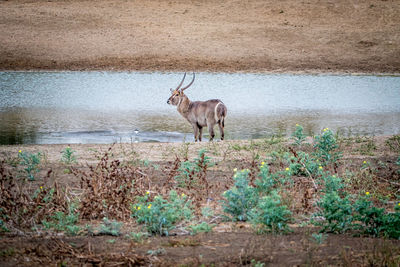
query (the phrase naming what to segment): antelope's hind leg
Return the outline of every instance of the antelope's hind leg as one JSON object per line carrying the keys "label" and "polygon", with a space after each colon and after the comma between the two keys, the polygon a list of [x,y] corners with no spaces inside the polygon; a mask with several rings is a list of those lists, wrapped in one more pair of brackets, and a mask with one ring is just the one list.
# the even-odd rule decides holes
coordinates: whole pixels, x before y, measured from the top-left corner
{"label": "antelope's hind leg", "polygon": [[197,127],[199,128],[199,140],[201,143],[202,139],[202,133],[203,127],[199,127],[201,126]]}
{"label": "antelope's hind leg", "polygon": [[221,136],[221,140],[224,140],[224,129],[223,122],[220,120],[218,123],[219,129]]}

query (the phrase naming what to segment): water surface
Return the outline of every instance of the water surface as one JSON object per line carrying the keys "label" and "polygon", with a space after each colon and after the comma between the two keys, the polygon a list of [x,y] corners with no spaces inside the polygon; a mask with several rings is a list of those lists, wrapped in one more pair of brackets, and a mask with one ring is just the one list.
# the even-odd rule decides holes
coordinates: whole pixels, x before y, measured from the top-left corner
{"label": "water surface", "polygon": [[[192,128],[178,113],[175,107],[166,104],[170,93],[169,88],[175,88],[182,77],[183,73],[95,72],[0,72],[0,144],[30,143],[34,144],[137,142],[155,141],[168,142],[193,141]],[[198,73],[194,85],[185,91],[191,100],[221,99],[228,108],[228,115],[226,119],[226,139],[238,139],[259,138],[276,134],[291,134],[296,123],[303,125],[307,134],[314,134],[326,127],[340,131],[346,135],[387,135],[400,133],[400,77],[319,75]],[[190,82],[191,74],[186,81]]]}

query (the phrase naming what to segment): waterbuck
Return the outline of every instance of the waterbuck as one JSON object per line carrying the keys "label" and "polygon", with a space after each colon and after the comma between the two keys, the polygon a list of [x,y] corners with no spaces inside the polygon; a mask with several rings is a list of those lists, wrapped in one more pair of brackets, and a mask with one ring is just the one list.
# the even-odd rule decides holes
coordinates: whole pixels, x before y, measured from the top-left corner
{"label": "waterbuck", "polygon": [[212,141],[215,135],[214,132],[214,128],[215,124],[218,124],[222,141],[224,138],[224,121],[227,114],[227,108],[221,100],[217,99],[213,99],[205,101],[196,101],[192,102],[183,92],[192,85],[195,79],[195,75],[193,72],[193,80],[185,87],[180,89],[186,77],[186,73],[185,73],[181,82],[175,90],[170,89],[172,94],[168,99],[167,104],[176,105],[179,113],[193,126],[195,141],[202,140],[202,127],[208,127],[210,138],[209,140]]}

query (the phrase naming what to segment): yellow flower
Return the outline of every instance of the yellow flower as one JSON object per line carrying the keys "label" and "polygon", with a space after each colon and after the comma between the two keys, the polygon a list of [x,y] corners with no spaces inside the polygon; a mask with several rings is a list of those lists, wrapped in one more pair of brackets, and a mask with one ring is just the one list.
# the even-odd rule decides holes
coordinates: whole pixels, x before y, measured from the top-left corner
{"label": "yellow flower", "polygon": [[237,172],[237,168],[234,168],[233,171],[236,172]]}
{"label": "yellow flower", "polygon": [[152,204],[149,204],[147,208],[150,209],[151,209]]}
{"label": "yellow flower", "polygon": [[137,206],[137,210],[140,210],[141,209],[140,205],[138,208]]}
{"label": "yellow flower", "polygon": [[181,196],[184,197],[185,195],[186,194],[182,193]]}
{"label": "yellow flower", "polygon": [[398,206],[400,206],[400,202],[399,201]]}
{"label": "yellow flower", "polygon": [[265,162],[261,162],[261,165],[265,165]]}
{"label": "yellow flower", "polygon": [[322,170],[324,168],[322,166],[318,166],[320,167],[318,168]]}
{"label": "yellow flower", "polygon": [[364,161],[363,160],[363,164],[366,164],[368,162]]}
{"label": "yellow flower", "polygon": [[146,191],[146,195],[147,195],[151,192],[148,191]]}
{"label": "yellow flower", "polygon": [[41,185],[40,187],[41,191],[43,188]]}
{"label": "yellow flower", "polygon": [[17,151],[20,153],[22,153],[22,150]]}
{"label": "yellow flower", "polygon": [[371,193],[369,192],[364,193],[367,195],[368,195]]}
{"label": "yellow flower", "polygon": [[299,124],[296,124],[296,126],[299,126]]}
{"label": "yellow flower", "polygon": [[289,168],[288,167],[284,170],[289,171]]}

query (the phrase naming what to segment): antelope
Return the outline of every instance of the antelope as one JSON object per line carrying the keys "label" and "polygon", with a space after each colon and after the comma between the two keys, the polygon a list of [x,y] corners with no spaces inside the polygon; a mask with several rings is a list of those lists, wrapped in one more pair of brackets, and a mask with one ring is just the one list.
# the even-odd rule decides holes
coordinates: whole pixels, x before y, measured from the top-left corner
{"label": "antelope", "polygon": [[212,141],[215,136],[214,129],[215,124],[218,124],[221,136],[221,140],[224,140],[224,121],[227,114],[227,108],[221,100],[217,99],[213,99],[205,101],[196,101],[192,102],[183,92],[192,85],[195,79],[195,75],[193,72],[193,79],[188,85],[180,89],[186,77],[186,73],[185,73],[181,82],[175,90],[170,89],[172,94],[166,102],[177,107],[178,112],[193,126],[195,142],[202,140],[202,131],[203,127],[208,127],[210,137],[209,141]]}

